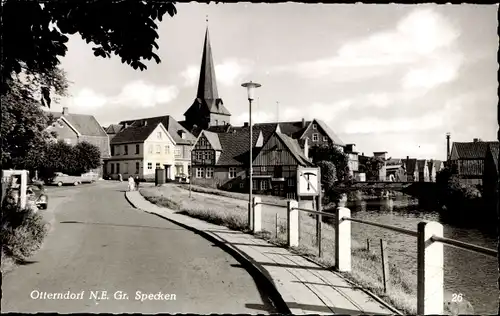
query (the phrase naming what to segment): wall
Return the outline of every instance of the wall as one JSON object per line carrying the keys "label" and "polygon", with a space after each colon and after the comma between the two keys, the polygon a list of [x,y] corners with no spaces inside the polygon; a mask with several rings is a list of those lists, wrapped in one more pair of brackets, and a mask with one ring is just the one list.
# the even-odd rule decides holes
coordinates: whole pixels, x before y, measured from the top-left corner
{"label": "wall", "polygon": [[[219,114],[210,113],[210,126],[216,126],[221,125],[230,124],[230,116]],[[225,124],[223,123],[224,121],[225,123]]]}
{"label": "wall", "polygon": [[[142,159],[144,156],[144,144],[142,143],[131,143],[129,144],[124,144],[112,145],[114,149],[114,155],[111,157],[118,159],[123,158],[127,158]],[[125,153],[125,146],[128,146],[128,153],[127,155],[123,154]],[[136,152],[136,145],[139,145],[139,152],[137,155]]]}
{"label": "wall", "polygon": [[[119,165],[119,172],[124,179],[131,175],[135,177],[136,176],[143,177],[143,163],[141,159],[137,159],[129,158],[130,159],[112,160],[108,160],[106,163],[106,174],[113,178],[117,178],[118,172],[117,165]],[[136,172],[136,163],[139,163],[139,170],[140,171]]]}
{"label": "wall", "polygon": [[[162,129],[159,125],[151,134],[144,143],[144,177],[153,177],[154,179],[156,164],[158,163],[160,164],[160,168],[164,168],[164,165],[170,165],[169,169],[170,179],[175,180],[175,146],[173,142],[164,129]],[[157,133],[161,131],[161,139],[157,139]],[[151,163],[152,169],[147,169],[148,163]],[[152,153],[150,153],[150,148],[152,145]],[[159,154],[157,151],[157,146],[159,146]],[[167,151],[166,146],[169,146]]]}

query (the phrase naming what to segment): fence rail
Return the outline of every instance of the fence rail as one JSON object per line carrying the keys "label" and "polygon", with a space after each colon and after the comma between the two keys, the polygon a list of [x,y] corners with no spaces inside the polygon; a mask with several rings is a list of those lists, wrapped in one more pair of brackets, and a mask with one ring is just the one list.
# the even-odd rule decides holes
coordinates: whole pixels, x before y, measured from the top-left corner
{"label": "fence rail", "polygon": [[431,240],[435,242],[439,242],[448,245],[467,250],[486,255],[491,257],[495,257],[496,258],[498,254],[498,252],[492,249],[487,248],[480,246],[475,245],[468,243],[463,242],[452,239],[447,238],[445,237],[433,236],[432,235]]}
{"label": "fence rail", "polygon": [[335,270],[347,272],[351,271],[351,222],[374,226],[412,236],[417,238],[417,314],[421,315],[438,314],[443,314],[444,290],[444,255],[443,246],[448,245],[494,257],[498,255],[497,251],[483,247],[443,237],[443,225],[437,222],[420,222],[417,226],[417,232],[402,228],[359,219],[352,218],[349,208],[338,207],[335,214],[298,207],[298,202],[294,200],[288,200],[287,206],[271,203],[261,202],[260,197],[254,197],[253,206],[249,211],[249,225],[253,232],[258,232],[262,230],[262,205],[287,208],[287,246],[299,246],[299,232],[300,228],[299,219],[299,212],[305,212],[316,214],[317,226],[316,224],[319,253],[321,257],[321,246],[322,216],[335,218]]}

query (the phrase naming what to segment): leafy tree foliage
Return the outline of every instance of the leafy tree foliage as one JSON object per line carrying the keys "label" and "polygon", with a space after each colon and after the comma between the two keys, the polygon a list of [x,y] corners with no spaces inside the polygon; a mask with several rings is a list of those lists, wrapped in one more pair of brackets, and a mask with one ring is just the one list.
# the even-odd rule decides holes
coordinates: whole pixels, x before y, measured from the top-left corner
{"label": "leafy tree foliage", "polygon": [[336,177],[338,181],[344,182],[350,180],[349,168],[348,163],[348,156],[333,145],[329,144],[330,145],[323,145],[311,147],[309,152],[312,159],[313,163],[317,164],[320,162],[325,161],[332,162],[335,167]]}
{"label": "leafy tree foliage", "polygon": [[167,12],[171,17],[177,13],[174,2],[160,1],[144,1],[132,0],[110,1],[97,0],[83,1],[48,1],[44,2],[16,0],[2,0],[2,20],[1,18],[3,58],[1,65],[1,71],[3,79],[2,92],[10,89],[11,79],[24,70],[39,75],[36,79],[41,88],[42,100],[50,106],[50,92],[52,88],[57,88],[52,77],[45,75],[54,73],[60,63],[60,57],[66,56],[68,36],[78,33],[88,43],[93,43],[94,55],[106,58],[113,54],[121,58],[122,62],[140,70],[148,69],[142,61],[154,59],[157,64],[161,61],[153,49],[159,49],[157,42],[158,37],[156,20],[160,21]]}
{"label": "leafy tree foliage", "polygon": [[56,172],[62,172],[71,175],[79,175],[101,166],[100,149],[96,146],[87,142],[81,142],[73,146],[61,141],[48,144],[44,156],[45,158],[41,168],[41,177],[45,179],[50,178]]}
{"label": "leafy tree foliage", "polygon": [[336,172],[336,168],[332,161],[321,161],[317,163],[317,166],[320,167],[322,185],[325,190],[325,192],[329,192],[334,186],[337,179]]}
{"label": "leafy tree foliage", "polygon": [[373,178],[377,178],[380,170],[381,170],[384,165],[384,161],[381,157],[377,157],[375,156],[373,157],[368,157],[364,163],[359,163],[359,168],[360,172],[362,172],[366,173],[367,177],[367,178],[371,179]]}

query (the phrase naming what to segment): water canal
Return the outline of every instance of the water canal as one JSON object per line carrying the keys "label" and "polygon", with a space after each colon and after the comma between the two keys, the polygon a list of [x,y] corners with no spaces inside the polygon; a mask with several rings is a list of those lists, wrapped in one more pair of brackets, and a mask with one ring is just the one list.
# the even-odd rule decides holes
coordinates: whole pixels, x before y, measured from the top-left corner
{"label": "water canal", "polygon": [[[473,305],[475,314],[497,314],[498,294],[497,281],[498,275],[496,258],[490,257],[445,245],[444,250],[445,269],[444,274],[445,290],[454,293],[460,293]],[[496,237],[494,233],[487,233],[475,228],[467,228],[443,222],[437,212],[429,211],[422,212],[413,200],[405,196],[399,196],[394,199],[381,199],[350,202],[346,206],[351,209],[353,217],[400,227],[416,231],[418,223],[423,220],[440,221],[444,227],[444,236],[447,237],[493,249],[496,249]],[[352,233],[360,241],[369,238],[375,247],[380,238],[388,242],[389,260],[402,268],[407,269],[417,275],[417,244],[415,238],[387,230],[357,223],[352,223]]]}

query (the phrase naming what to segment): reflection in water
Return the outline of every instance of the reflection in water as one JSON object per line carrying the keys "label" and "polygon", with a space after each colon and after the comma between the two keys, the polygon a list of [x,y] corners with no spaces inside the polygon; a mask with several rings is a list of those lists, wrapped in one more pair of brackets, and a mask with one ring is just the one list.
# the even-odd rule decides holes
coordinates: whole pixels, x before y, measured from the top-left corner
{"label": "reflection in water", "polygon": [[[445,269],[444,276],[446,290],[452,293],[462,293],[464,298],[470,301],[474,307],[474,312],[478,314],[495,314],[497,310],[498,291],[496,282],[498,277],[496,258],[490,257],[445,245],[444,250]],[[351,202],[346,206],[352,210],[353,217],[417,231],[417,223],[423,220],[430,221],[441,221],[438,212],[421,212],[413,199],[412,201],[406,197],[398,197],[394,200],[388,199],[366,200]],[[360,243],[369,238],[373,243],[381,239],[387,241],[389,253],[389,260],[402,268],[413,272],[416,279],[417,271],[417,245],[416,238],[384,229],[353,222],[351,227],[353,235]],[[450,224],[442,223],[444,227],[444,236],[496,250],[496,237],[492,234],[487,234],[475,229],[458,227]]]}

